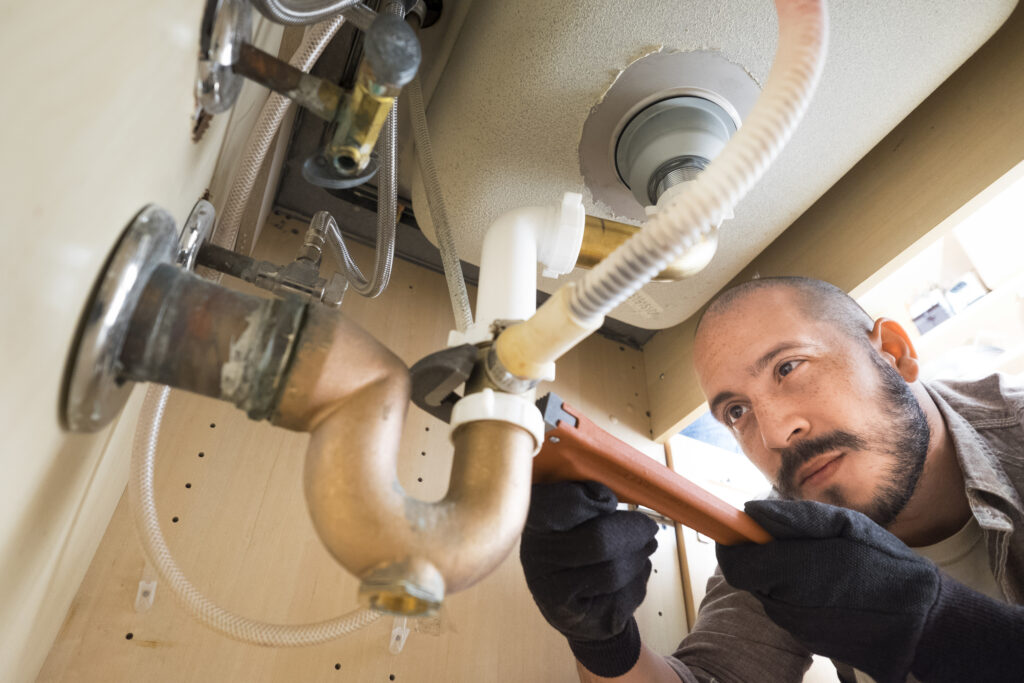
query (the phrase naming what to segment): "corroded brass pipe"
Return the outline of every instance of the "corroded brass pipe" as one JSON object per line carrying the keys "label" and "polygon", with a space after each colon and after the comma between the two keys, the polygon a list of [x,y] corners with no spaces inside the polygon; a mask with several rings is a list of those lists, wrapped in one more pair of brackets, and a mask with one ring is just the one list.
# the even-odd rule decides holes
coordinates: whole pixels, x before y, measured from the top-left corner
{"label": "corroded brass pipe", "polygon": [[404,418],[410,396],[409,374],[403,362],[351,321],[315,307],[310,309],[273,422],[282,426],[311,433],[304,475],[307,502],[318,535],[337,560],[362,580],[361,593],[373,608],[406,615],[427,614],[438,607],[445,594],[466,588],[485,576],[509,553],[521,531],[528,507],[534,439],[525,429],[504,422],[486,421],[467,423],[454,432],[455,452],[448,493],[444,499],[432,504],[409,497],[397,482],[396,463]]}
{"label": "corroded brass pipe", "polygon": [[507,556],[522,531],[528,506],[535,438],[523,427],[495,420],[468,421],[453,432],[455,452],[447,496],[436,504],[409,497],[398,484],[396,461],[412,387],[406,364],[363,329],[336,311],[290,299],[271,299],[235,292],[169,265],[155,268],[130,322],[129,337],[120,359],[126,378],[162,383],[233,402],[255,419],[269,418],[276,425],[311,434],[305,469],[305,491],[314,526],[327,548],[341,564],[361,579],[361,596],[376,609],[411,615],[431,613],[448,593],[461,590],[480,580]]}
{"label": "corroded brass pipe", "polygon": [[294,298],[270,299],[228,289],[170,264],[155,267],[133,312],[119,359],[123,379],[164,384],[234,403],[253,419],[265,419],[271,414],[306,308],[304,303]]}
{"label": "corroded brass pipe", "polygon": [[[639,231],[640,227],[587,215],[586,219],[583,239],[576,267],[591,269]],[[711,237],[702,244],[693,249],[688,250],[682,256],[659,273],[652,281],[659,282],[677,281],[693,276],[706,266],[715,248],[715,238]],[[707,253],[710,248],[711,254]]]}

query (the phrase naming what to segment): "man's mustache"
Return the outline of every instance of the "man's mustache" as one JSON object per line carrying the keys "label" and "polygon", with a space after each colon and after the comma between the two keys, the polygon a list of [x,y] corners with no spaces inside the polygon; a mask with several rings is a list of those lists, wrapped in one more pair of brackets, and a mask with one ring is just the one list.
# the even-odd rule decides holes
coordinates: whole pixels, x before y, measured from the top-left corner
{"label": "man's mustache", "polygon": [[865,440],[860,436],[841,430],[835,430],[819,437],[802,440],[793,446],[780,450],[782,464],[779,471],[777,488],[785,495],[792,495],[798,489],[798,482],[794,481],[796,475],[801,466],[816,457],[828,453],[840,450],[864,450],[867,445]]}

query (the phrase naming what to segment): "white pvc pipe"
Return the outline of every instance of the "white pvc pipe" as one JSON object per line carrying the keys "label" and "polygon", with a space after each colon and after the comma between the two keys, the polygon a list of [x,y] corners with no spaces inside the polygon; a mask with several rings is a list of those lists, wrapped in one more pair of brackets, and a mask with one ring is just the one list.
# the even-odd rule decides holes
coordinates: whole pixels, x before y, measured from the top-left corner
{"label": "white pvc pipe", "polygon": [[496,319],[525,320],[536,311],[536,272],[538,256],[537,245],[540,226],[548,224],[552,210],[546,207],[532,207],[511,211],[501,216],[490,228],[485,236],[480,264],[480,275],[477,298],[477,323],[486,328]]}
{"label": "white pvc pipe", "polygon": [[467,332],[464,340],[474,343],[491,338],[491,325],[497,320],[521,321],[529,318],[536,312],[537,262],[543,264],[545,276],[554,277],[571,271],[577,257],[582,240],[585,218],[581,194],[565,193],[561,207],[527,207],[506,212],[491,225],[485,236],[482,249],[477,297],[476,319]]}

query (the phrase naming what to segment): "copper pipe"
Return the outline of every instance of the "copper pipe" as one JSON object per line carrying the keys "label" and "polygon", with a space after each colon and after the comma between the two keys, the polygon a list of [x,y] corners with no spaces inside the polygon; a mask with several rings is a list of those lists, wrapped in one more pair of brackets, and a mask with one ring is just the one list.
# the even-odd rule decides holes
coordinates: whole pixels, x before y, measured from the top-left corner
{"label": "copper pipe", "polygon": [[408,372],[403,362],[350,320],[313,306],[310,310],[273,421],[282,426],[311,433],[304,474],[307,502],[317,533],[333,556],[362,581],[361,594],[374,608],[401,614],[427,614],[438,607],[445,594],[467,588],[490,572],[511,551],[521,531],[528,507],[534,439],[526,430],[508,423],[493,421],[470,422],[453,433],[455,452],[448,492],[443,500],[431,504],[409,497],[397,481],[396,460],[411,389]]}
{"label": "copper pipe", "polygon": [[[594,267],[630,238],[641,230],[640,226],[635,226],[588,215],[586,219],[583,239],[576,265],[577,267],[589,269]],[[657,274],[651,281],[658,282],[678,281],[692,276],[704,268],[710,258],[709,250],[713,253],[716,245],[708,240],[707,249],[688,249],[681,257]]]}

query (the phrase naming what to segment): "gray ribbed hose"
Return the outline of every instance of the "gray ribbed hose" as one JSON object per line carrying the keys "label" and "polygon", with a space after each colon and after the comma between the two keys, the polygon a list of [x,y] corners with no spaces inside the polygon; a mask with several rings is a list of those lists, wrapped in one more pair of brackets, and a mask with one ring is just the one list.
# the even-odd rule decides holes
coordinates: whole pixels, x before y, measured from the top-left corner
{"label": "gray ribbed hose", "polygon": [[176,564],[161,531],[155,497],[155,461],[160,428],[170,391],[169,387],[152,385],[146,393],[135,436],[130,468],[129,493],[136,529],[145,552],[161,580],[189,614],[202,623],[222,634],[247,643],[276,647],[313,645],[332,640],[366,626],[380,617],[379,613],[366,609],[358,609],[334,619],[310,624],[270,624],[234,614],[218,606],[197,590]]}
{"label": "gray ribbed hose", "polygon": [[[244,151],[224,205],[220,211],[219,219],[211,241],[222,248],[235,249],[241,219],[250,197],[258,175],[274,138],[291,103],[289,99],[277,93],[271,93],[264,104],[246,143]],[[289,61],[295,68],[308,72],[344,21],[344,17],[340,15],[307,30],[298,48]],[[246,253],[253,245],[247,245]]]}
{"label": "gray ribbed hose", "polygon": [[464,333],[473,323],[472,313],[461,266],[450,225],[432,150],[427,123],[420,79],[418,74],[406,87],[414,131],[417,160],[425,188],[429,212],[435,230],[457,329]]}

